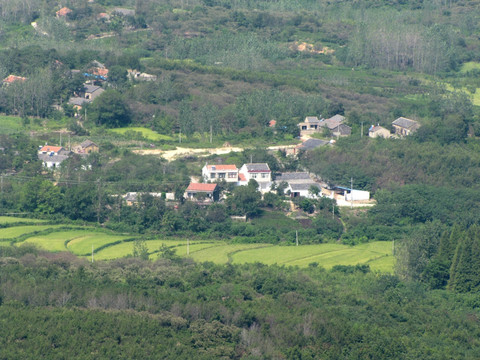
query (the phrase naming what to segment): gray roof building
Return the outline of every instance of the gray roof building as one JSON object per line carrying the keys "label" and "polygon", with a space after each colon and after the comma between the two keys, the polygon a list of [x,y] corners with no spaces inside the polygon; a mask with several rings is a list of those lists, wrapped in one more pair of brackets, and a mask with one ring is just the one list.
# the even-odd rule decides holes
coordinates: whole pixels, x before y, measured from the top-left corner
{"label": "gray roof building", "polygon": [[285,181],[285,182],[298,181],[307,181],[311,182],[311,179],[309,173],[305,172],[288,172],[286,173],[282,173],[278,176],[277,176],[275,180],[276,182],[280,182]]}
{"label": "gray roof building", "polygon": [[246,168],[248,172],[270,172],[270,169],[267,163],[251,163],[249,164],[245,164]]}

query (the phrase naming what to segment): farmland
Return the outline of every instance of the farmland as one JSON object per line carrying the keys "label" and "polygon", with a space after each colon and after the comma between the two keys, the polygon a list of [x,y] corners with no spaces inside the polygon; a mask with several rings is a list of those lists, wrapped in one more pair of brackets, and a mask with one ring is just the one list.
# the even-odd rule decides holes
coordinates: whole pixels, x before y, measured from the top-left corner
{"label": "farmland", "polygon": [[[156,238],[144,240],[151,260],[157,259],[162,247],[166,247],[174,251],[177,256],[184,257],[189,257],[198,262],[212,262],[218,264],[230,263],[235,264],[253,263],[257,262],[269,265],[275,264],[279,265],[305,267],[312,265],[319,266],[329,269],[336,265],[347,265],[368,264],[372,270],[384,273],[391,273],[393,269],[392,242],[376,242],[353,246],[332,243],[296,246],[277,245],[257,243],[253,244],[233,244],[223,241],[191,240],[189,246],[188,256],[186,239],[174,239]],[[42,249],[54,252],[68,251],[78,256],[90,256],[93,247],[96,260],[110,260],[132,255],[135,241],[140,236],[128,234],[120,234],[92,227],[73,227],[68,229],[61,225],[50,225],[38,224],[15,226],[12,218],[2,217],[0,221],[0,225],[6,226],[10,223],[14,225],[0,229],[0,237],[4,244],[11,242],[18,246],[25,244],[33,244]],[[27,223],[29,219],[20,219]]]}

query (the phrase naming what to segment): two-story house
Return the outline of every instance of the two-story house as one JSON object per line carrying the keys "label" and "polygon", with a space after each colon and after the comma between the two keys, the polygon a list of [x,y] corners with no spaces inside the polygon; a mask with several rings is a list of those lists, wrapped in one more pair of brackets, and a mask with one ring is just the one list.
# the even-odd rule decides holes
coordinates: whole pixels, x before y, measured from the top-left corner
{"label": "two-story house", "polygon": [[226,182],[233,183],[237,182],[239,177],[239,171],[236,165],[210,165],[206,164],[202,169],[202,175],[205,181],[210,181],[212,182],[225,180]]}

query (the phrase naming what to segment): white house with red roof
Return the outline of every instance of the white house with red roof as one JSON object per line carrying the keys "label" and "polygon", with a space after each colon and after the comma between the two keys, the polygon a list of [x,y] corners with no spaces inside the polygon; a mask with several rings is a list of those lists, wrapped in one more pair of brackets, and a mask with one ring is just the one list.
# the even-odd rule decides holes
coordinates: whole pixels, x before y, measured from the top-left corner
{"label": "white house with red roof", "polygon": [[210,181],[212,182],[225,180],[226,182],[233,183],[237,182],[238,180],[239,171],[236,165],[210,165],[206,164],[202,169],[202,175],[205,181]]}
{"label": "white house with red roof", "polygon": [[191,182],[185,191],[184,196],[185,199],[195,201],[209,202],[218,201],[219,197],[219,193],[217,184],[213,183],[195,183]]}

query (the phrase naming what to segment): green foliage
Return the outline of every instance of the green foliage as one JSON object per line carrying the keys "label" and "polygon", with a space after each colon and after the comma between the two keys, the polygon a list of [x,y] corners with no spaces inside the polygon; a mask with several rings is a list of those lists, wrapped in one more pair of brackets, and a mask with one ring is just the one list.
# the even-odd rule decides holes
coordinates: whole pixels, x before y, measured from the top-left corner
{"label": "green foliage", "polygon": [[149,259],[149,255],[148,248],[146,244],[145,240],[139,239],[137,239],[133,241],[133,251],[132,256],[143,260],[147,260]]}
{"label": "green foliage", "polygon": [[92,104],[90,113],[89,114],[90,118],[98,125],[103,125],[110,128],[122,127],[128,125],[131,121],[131,114],[127,104],[126,104],[123,96],[118,91],[112,90],[107,90],[96,98]]}

